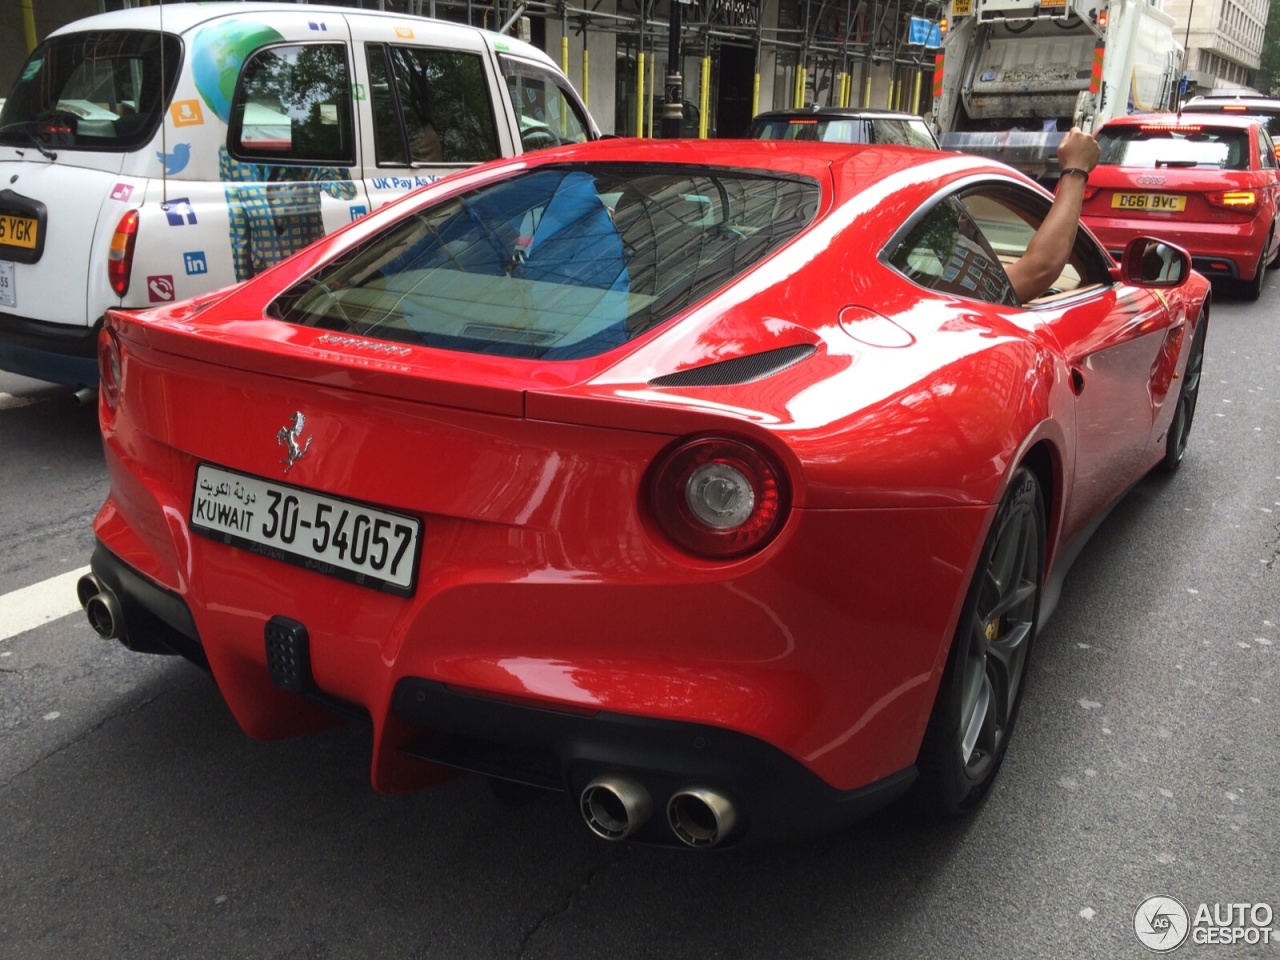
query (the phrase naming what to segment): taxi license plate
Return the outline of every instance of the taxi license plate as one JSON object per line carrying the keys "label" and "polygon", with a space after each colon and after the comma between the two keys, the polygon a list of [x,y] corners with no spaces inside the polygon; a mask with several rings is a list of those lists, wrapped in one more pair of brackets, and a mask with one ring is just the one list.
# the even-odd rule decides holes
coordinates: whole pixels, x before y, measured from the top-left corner
{"label": "taxi license plate", "polygon": [[16,289],[15,266],[14,261],[0,260],[0,305],[16,308]]}
{"label": "taxi license plate", "polygon": [[38,221],[32,218],[8,214],[0,213],[0,244],[34,250],[38,247]]}
{"label": "taxi license plate", "polygon": [[1186,205],[1186,197],[1182,195],[1156,194],[1149,193],[1115,193],[1112,198],[1111,205],[1113,209],[1140,210],[1154,212],[1183,212]]}
{"label": "taxi license plate", "polygon": [[197,470],[190,520],[192,529],[206,536],[247,549],[252,552],[375,589],[410,597],[416,584],[421,523],[420,519],[202,463]]}

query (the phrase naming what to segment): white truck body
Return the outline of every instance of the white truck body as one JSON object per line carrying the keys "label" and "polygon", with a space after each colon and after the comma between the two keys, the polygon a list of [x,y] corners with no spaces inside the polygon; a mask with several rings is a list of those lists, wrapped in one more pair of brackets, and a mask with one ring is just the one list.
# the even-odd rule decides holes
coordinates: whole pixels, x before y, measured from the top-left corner
{"label": "white truck body", "polygon": [[1051,3],[1034,0],[953,0],[949,29],[936,67],[934,116],[943,148],[998,158],[1036,177],[1056,177],[1056,148],[1064,133],[1074,125],[1092,134],[1106,120],[1132,112],[1173,109],[1183,52],[1175,37],[1173,17],[1146,0],[1118,0],[1100,5],[1080,0]]}

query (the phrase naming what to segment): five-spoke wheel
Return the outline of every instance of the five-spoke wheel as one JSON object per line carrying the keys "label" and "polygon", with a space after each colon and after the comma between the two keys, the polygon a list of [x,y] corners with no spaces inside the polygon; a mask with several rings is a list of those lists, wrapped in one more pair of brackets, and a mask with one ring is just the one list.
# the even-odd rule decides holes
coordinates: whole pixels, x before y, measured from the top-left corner
{"label": "five-spoke wheel", "polygon": [[976,803],[996,774],[1012,733],[1038,614],[1044,573],[1045,517],[1041,487],[1034,474],[1025,467],[1016,471],[1000,504],[974,575],[920,754],[921,797],[929,807],[946,814],[956,814]]}

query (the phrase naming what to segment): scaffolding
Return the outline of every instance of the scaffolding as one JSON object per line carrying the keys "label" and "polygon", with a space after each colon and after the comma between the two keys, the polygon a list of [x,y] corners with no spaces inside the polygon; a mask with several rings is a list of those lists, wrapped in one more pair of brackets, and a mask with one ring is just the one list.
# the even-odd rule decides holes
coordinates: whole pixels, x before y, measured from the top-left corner
{"label": "scaffolding", "polygon": [[[713,136],[724,93],[717,64],[727,46],[751,52],[754,63],[748,100],[750,116],[767,109],[824,106],[877,107],[927,114],[936,49],[909,42],[908,25],[912,17],[942,23],[946,6],[937,0],[695,0],[682,4],[680,23],[681,74],[696,76],[697,100],[685,102],[686,122],[692,114],[697,130],[686,128],[685,135]],[[590,79],[608,77],[607,68],[590,66],[589,51],[593,46],[599,56],[601,35],[614,36],[615,133],[650,136],[659,129],[653,105],[663,98],[660,67],[665,64],[672,3],[677,0],[358,0],[354,5],[449,19],[509,32],[526,31],[526,37],[551,48],[559,39],[561,68],[590,103]],[[580,68],[570,63],[570,46],[581,48]]]}

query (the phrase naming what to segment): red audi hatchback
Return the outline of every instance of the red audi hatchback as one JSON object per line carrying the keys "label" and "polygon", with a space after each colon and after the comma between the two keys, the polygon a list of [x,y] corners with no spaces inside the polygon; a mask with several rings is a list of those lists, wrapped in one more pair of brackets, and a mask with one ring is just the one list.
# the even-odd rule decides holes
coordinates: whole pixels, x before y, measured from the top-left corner
{"label": "red audi hatchback", "polygon": [[1256,300],[1261,291],[1265,269],[1280,256],[1280,231],[1277,227],[1279,182],[1275,146],[1263,122],[1255,117],[1216,115],[1137,114],[1107,122],[1097,135],[1101,148],[1100,163],[1090,176],[1081,219],[1116,257],[1134,235],[1157,235],[1190,251],[1195,268],[1212,280],[1233,283],[1245,299]]}

